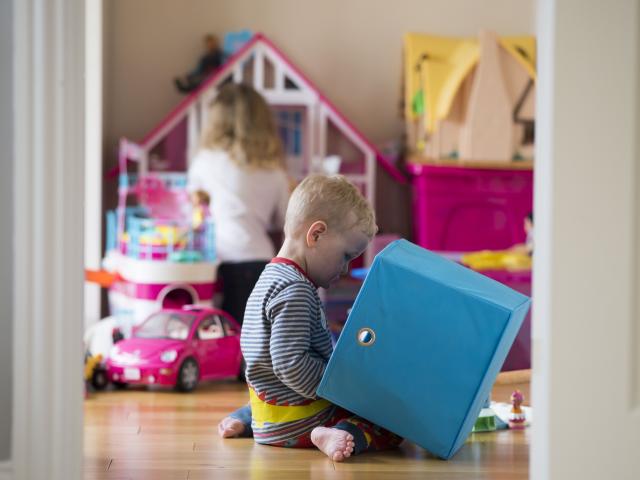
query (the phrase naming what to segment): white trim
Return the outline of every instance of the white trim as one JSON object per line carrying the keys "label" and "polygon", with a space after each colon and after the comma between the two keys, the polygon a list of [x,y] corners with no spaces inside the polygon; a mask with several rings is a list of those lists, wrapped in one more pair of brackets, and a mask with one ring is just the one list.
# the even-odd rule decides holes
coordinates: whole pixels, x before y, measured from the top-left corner
{"label": "white trim", "polygon": [[0,461],[0,480],[13,480],[13,467],[11,462],[9,461]]}
{"label": "white trim", "polygon": [[323,103],[320,103],[316,111],[317,115],[318,140],[316,143],[316,158],[312,160],[310,170],[313,171],[316,167],[313,161],[321,162],[326,157],[327,151],[327,141],[328,123],[327,109]]}
{"label": "white trim", "polygon": [[[638,290],[635,260],[638,248],[635,227],[640,213],[635,203],[638,190],[638,130],[640,126],[640,75],[638,59],[640,54],[640,10],[638,1],[616,2],[616,8],[605,8],[599,0],[541,0],[538,5],[538,74],[536,115],[535,222],[532,339],[533,353],[532,402],[536,410],[530,461],[531,480],[577,478],[587,480],[639,478],[640,458],[637,454],[640,426],[640,411],[634,409],[632,393],[633,383],[633,328],[639,324],[634,311]],[[606,404],[607,416],[595,414]]]}
{"label": "white trim", "polygon": [[237,62],[233,69],[233,81],[236,83],[241,83],[242,81],[243,75],[242,66],[242,62]]}
{"label": "white trim", "polygon": [[143,284],[180,283],[201,283],[216,282],[218,262],[208,262],[186,263],[162,261],[141,260],[114,252],[110,252],[106,262],[109,268],[117,272],[126,280],[130,282]]}
{"label": "white trim", "polygon": [[261,93],[268,103],[272,104],[276,104],[279,106],[294,106],[303,105],[307,106],[311,105],[317,101],[317,96],[310,91],[298,90],[286,90],[282,91],[270,90],[263,90]]}
{"label": "white trim", "polygon": [[84,0],[23,0],[14,2],[14,122],[15,134],[14,157],[14,367],[12,444],[14,477],[23,480],[73,480],[82,478],[83,441],[82,404],[83,257],[84,137]]}
{"label": "white trim", "polygon": [[193,301],[190,303],[197,304],[201,301],[197,292],[192,286],[186,283],[179,283],[177,284],[171,284],[166,286],[159,292],[157,301],[160,306],[163,305],[165,299],[168,294],[173,291],[182,289],[186,291],[190,294]]}
{"label": "white trim", "polygon": [[274,62],[272,58],[267,55],[264,56],[274,65],[274,90],[280,93],[284,92],[284,88],[285,80],[284,82],[285,75],[283,69],[282,62]]}
{"label": "white trim", "polygon": [[331,108],[326,108],[327,114],[327,118],[332,122],[333,122],[337,129],[343,133],[347,139],[353,143],[355,147],[359,149],[364,154],[371,154],[375,160],[375,153],[372,148],[359,138],[350,126],[338,115]]}
{"label": "white trim", "polygon": [[199,136],[201,125],[197,124],[199,120],[198,109],[199,102],[195,102],[188,110],[187,117],[187,149],[186,154],[187,158],[192,158],[197,152],[200,134]]}
{"label": "white trim", "polygon": [[[85,241],[85,267],[96,270],[100,268],[102,253],[102,135],[103,131],[102,120],[103,111],[102,106],[102,98],[103,87],[102,83],[103,67],[102,43],[103,33],[102,25],[103,17],[103,0],[86,0],[86,20],[85,37],[87,41],[85,54],[86,70],[86,85],[85,126],[86,141],[85,146],[85,227],[84,231]],[[86,282],[84,289],[85,302],[84,315],[84,325],[86,329],[100,319],[101,305],[101,286]]]}
{"label": "white trim", "polygon": [[532,296],[535,300],[535,306],[532,310],[532,361],[533,365],[531,387],[532,403],[536,409],[536,421],[531,433],[532,439],[530,451],[529,473],[532,480],[549,479],[550,469],[549,463],[550,459],[548,446],[550,430],[549,410],[551,406],[549,399],[549,384],[551,373],[549,340],[550,329],[548,324],[550,317],[552,290],[552,268],[553,260],[551,248],[551,226],[553,194],[553,167],[552,162],[554,83],[553,79],[555,31],[555,9],[554,0],[538,0],[537,5],[537,40],[536,127],[534,186],[535,234],[536,254],[533,259],[535,275],[533,275]]}
{"label": "white trim", "polygon": [[254,58],[253,81],[253,86],[258,92],[263,93],[265,88],[264,75],[264,64],[265,58],[262,45],[258,43],[254,49]]}

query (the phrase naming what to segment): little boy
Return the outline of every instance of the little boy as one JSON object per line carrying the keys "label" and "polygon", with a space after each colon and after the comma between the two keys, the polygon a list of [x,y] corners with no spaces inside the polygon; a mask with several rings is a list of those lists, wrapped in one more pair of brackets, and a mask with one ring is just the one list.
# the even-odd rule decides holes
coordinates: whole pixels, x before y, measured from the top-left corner
{"label": "little boy", "polygon": [[[219,434],[224,437],[238,436],[252,432],[256,443],[287,447],[317,447],[334,461],[341,461],[353,454],[397,446],[403,439],[327,401],[316,397],[316,391],[332,351],[331,339],[320,298],[317,292],[318,287],[327,288],[347,272],[349,263],[363,252],[377,230],[373,210],[359,191],[342,176],[315,176],[307,177],[294,191],[289,202],[284,226],[285,239],[278,256],[265,268],[248,301],[242,329],[241,344],[246,364],[246,377],[250,393],[250,406],[243,407],[219,423]],[[247,422],[252,416],[251,429]]]}

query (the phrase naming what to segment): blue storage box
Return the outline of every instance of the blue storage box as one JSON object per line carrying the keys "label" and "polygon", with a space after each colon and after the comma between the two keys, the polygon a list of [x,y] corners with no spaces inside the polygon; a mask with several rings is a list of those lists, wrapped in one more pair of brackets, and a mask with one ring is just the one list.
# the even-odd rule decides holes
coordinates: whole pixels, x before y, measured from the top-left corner
{"label": "blue storage box", "polygon": [[355,302],[318,389],[320,396],[419,445],[441,458],[448,459],[463,445],[473,426],[529,308],[529,298],[491,279],[404,240],[399,240],[389,245],[376,257]]}

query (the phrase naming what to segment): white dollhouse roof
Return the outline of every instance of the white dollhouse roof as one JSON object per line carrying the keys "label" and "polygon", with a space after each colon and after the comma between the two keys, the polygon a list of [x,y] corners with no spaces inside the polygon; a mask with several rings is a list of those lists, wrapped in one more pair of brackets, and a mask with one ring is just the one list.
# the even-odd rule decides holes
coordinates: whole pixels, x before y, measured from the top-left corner
{"label": "white dollhouse roof", "polygon": [[[186,146],[184,153],[188,160],[194,156],[198,147],[202,127],[206,124],[209,108],[222,84],[230,81],[252,85],[275,110],[280,134],[294,139],[292,150],[285,142],[287,167],[294,178],[300,179],[310,173],[321,171],[329,164],[328,158],[338,156],[342,159],[338,171],[359,187],[371,205],[375,206],[376,164],[381,165],[397,182],[406,183],[406,178],[271,41],[261,34],[257,34],[249,41],[195,91],[188,96],[139,143],[121,139],[119,158],[119,170],[126,173],[128,160],[137,161],[141,175],[149,171],[152,154],[170,134],[178,132]],[[370,264],[373,255],[370,247],[365,254],[365,263]],[[120,190],[121,204],[125,206],[127,192],[125,188]]]}
{"label": "white dollhouse roof", "polygon": [[303,129],[303,148],[299,156],[295,174],[302,176],[318,170],[323,159],[334,153],[328,143],[328,130],[337,131],[361,154],[362,165],[350,171],[340,171],[355,184],[360,186],[370,202],[374,204],[375,182],[375,165],[377,161],[395,180],[405,183],[405,177],[337,108],[271,41],[261,34],[257,34],[194,92],[187,97],[137,145],[125,142],[126,157],[139,160],[144,172],[149,152],[186,118],[187,122],[187,155],[190,159],[197,149],[201,128],[206,122],[209,106],[223,83],[230,81],[248,83],[263,95],[269,104],[277,108],[298,108],[304,112]]}

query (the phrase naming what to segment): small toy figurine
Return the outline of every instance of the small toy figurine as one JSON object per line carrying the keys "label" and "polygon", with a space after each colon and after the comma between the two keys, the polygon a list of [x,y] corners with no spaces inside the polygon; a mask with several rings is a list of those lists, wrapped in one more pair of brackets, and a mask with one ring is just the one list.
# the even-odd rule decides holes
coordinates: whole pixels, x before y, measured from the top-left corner
{"label": "small toy figurine", "polygon": [[533,212],[530,212],[524,219],[523,223],[523,227],[526,234],[526,238],[525,243],[517,244],[511,247],[510,251],[525,254],[529,256],[533,256],[534,243],[533,245],[534,237],[534,233]]}
{"label": "small toy figurine", "polygon": [[524,400],[524,395],[519,390],[515,390],[511,396],[512,409],[509,418],[509,427],[512,429],[524,429],[526,420],[524,412],[521,407]]}
{"label": "small toy figurine", "polygon": [[189,93],[198,88],[201,83],[205,80],[207,76],[222,65],[223,61],[223,53],[220,47],[218,39],[215,35],[209,34],[204,37],[205,53],[201,56],[195,69],[190,72],[184,77],[176,77],[174,80],[176,87],[181,93]]}
{"label": "small toy figurine", "polygon": [[533,244],[534,238],[534,231],[533,216],[533,212],[530,212],[524,220],[524,227],[526,234],[526,250],[529,255],[533,255],[534,242]]}
{"label": "small toy figurine", "polygon": [[210,199],[208,194],[204,191],[200,190],[196,190],[191,194],[192,210],[192,229],[199,231],[203,229],[205,221],[209,215],[209,209]]}
{"label": "small toy figurine", "polygon": [[108,383],[105,366],[103,364],[103,357],[101,354],[93,355],[87,353],[85,360],[84,376],[85,380],[85,399],[87,395],[87,385],[89,384],[95,390],[99,391],[105,389]]}

